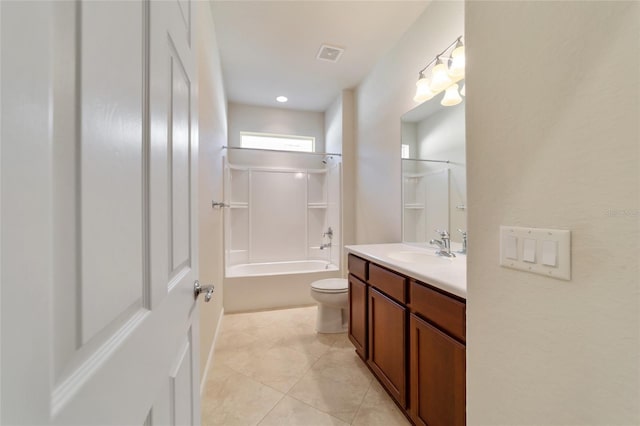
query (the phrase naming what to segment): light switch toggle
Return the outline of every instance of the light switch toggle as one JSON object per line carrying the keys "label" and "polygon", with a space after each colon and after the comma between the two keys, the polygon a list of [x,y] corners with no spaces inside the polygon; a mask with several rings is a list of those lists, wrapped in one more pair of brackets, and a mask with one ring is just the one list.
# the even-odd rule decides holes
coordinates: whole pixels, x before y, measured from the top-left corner
{"label": "light switch toggle", "polygon": [[505,237],[505,254],[506,258],[514,260],[518,260],[517,243],[517,237],[509,235]]}
{"label": "light switch toggle", "polygon": [[544,265],[556,267],[557,263],[557,242],[553,241],[545,240],[542,244],[542,264]]}
{"label": "light switch toggle", "polygon": [[524,240],[523,255],[523,259],[525,262],[534,263],[536,262],[536,240],[534,239],[525,238]]}

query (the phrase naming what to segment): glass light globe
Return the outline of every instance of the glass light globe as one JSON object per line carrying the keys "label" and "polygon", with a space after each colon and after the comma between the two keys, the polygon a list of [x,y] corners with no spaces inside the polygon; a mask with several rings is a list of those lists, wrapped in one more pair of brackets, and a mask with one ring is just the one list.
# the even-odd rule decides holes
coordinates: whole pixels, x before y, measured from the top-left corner
{"label": "glass light globe", "polygon": [[463,78],[465,73],[465,57],[464,53],[463,53],[456,56],[452,56],[451,64],[449,70],[449,76],[456,78]]}
{"label": "glass light globe", "polygon": [[462,100],[458,92],[458,84],[454,84],[448,87],[442,100],[440,105],[447,106],[453,106],[459,104]]}
{"label": "glass light globe", "polygon": [[464,45],[460,42],[459,41],[456,45],[456,47],[452,52],[451,56],[454,58],[458,57],[459,56],[464,56],[465,54],[465,49]]}
{"label": "glass light globe", "polygon": [[432,71],[432,81],[430,86],[432,91],[437,93],[445,89],[451,85],[452,81],[448,74],[448,70],[446,65],[439,60],[438,64],[435,65]]}
{"label": "glass light globe", "polygon": [[416,93],[414,97],[414,101],[420,103],[431,99],[436,94],[431,91],[430,86],[429,80],[423,76],[416,82]]}

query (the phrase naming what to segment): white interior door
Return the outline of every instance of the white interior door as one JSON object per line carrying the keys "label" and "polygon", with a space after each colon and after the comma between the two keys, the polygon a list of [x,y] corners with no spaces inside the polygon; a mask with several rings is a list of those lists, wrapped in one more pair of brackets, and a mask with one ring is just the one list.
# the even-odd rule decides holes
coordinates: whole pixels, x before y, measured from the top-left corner
{"label": "white interior door", "polygon": [[116,425],[199,424],[198,314],[192,290],[198,269],[196,204],[197,110],[191,1],[128,1],[0,2],[2,108],[0,158],[1,290],[0,424],[111,424]]}

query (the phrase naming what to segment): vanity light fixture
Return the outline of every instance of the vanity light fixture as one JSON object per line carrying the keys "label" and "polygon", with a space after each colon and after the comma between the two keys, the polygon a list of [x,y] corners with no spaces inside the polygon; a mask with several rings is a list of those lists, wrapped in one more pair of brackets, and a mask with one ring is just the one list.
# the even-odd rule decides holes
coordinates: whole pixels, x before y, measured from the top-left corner
{"label": "vanity light fixture", "polygon": [[[457,83],[465,78],[465,50],[461,35],[424,67],[419,73],[414,100],[419,103],[432,99],[436,95],[444,91],[446,92],[441,102],[442,105],[447,106],[458,105],[462,100],[459,94],[465,95],[465,88],[464,84],[460,93],[458,92],[459,86]],[[431,81],[425,77],[425,72],[432,65],[434,65],[431,71]]]}

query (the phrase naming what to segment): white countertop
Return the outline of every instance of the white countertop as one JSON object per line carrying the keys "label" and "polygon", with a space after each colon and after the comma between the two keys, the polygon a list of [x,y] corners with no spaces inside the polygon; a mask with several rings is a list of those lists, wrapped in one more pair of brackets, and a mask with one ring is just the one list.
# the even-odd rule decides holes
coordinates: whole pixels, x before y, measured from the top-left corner
{"label": "white countertop", "polygon": [[[405,243],[352,245],[344,246],[346,250],[351,253],[428,284],[460,297],[466,299],[466,255],[456,253],[456,257],[440,263],[434,263],[406,262],[393,259],[389,257],[390,254],[400,252],[412,252],[435,253],[436,248],[430,248],[426,244],[416,245]],[[453,252],[461,247],[453,242],[452,248]]]}

